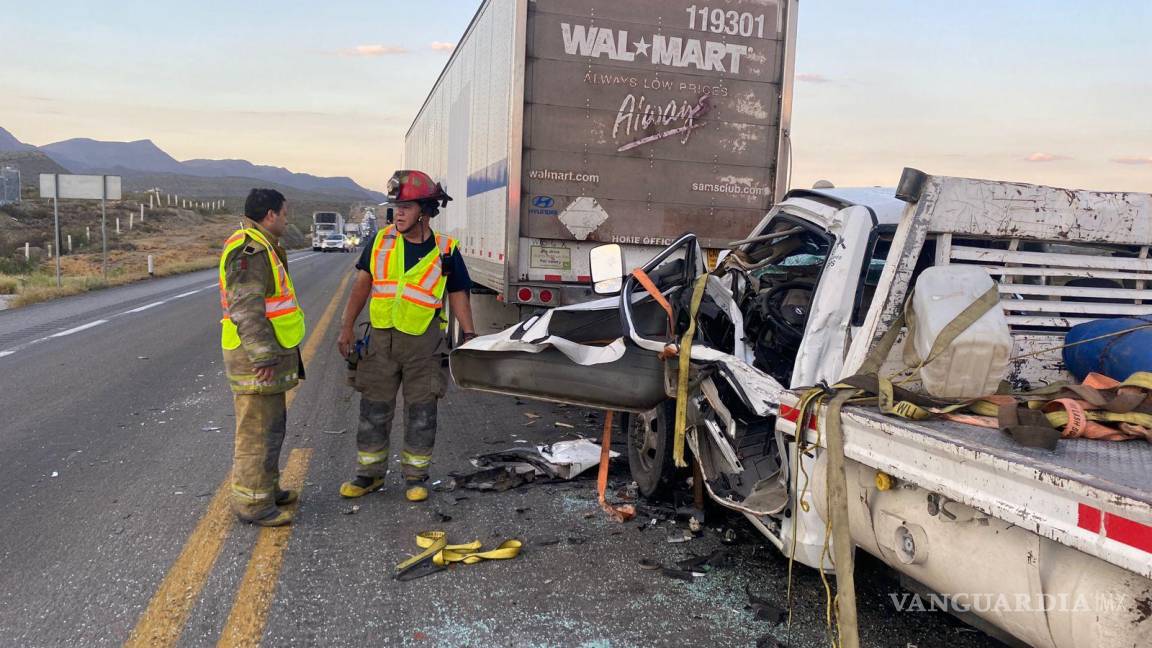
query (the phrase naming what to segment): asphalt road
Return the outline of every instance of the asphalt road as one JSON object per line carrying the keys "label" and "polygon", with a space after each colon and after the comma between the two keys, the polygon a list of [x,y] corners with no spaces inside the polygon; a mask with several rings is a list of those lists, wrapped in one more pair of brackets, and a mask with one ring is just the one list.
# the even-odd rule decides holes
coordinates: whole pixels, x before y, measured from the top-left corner
{"label": "asphalt road", "polygon": [[[789,564],[743,523],[712,511],[703,537],[677,545],[666,542],[673,522],[648,523],[659,509],[642,505],[639,520],[617,525],[598,511],[592,476],[566,483],[529,485],[499,494],[455,490],[416,505],[405,502],[395,469],[386,490],[353,503],[337,496],[338,484],[353,473],[356,396],[343,382],[343,365],[334,352],[335,320],[342,307],[353,256],[296,253],[289,264],[315,341],[305,342],[308,376],[290,407],[285,477],[304,484],[296,525],[277,532],[232,523],[220,496],[230,464],[233,417],[218,346],[218,300],[213,271],[163,279],[0,313],[0,646],[16,646],[207,645],[325,646],[753,646],[768,635],[793,648],[825,646],[825,597],[818,573],[796,566],[791,626],[754,619],[746,591],[784,606]],[[468,457],[518,444],[599,435],[600,414],[452,389],[443,404],[433,479],[469,469]],[[858,577],[862,634],[865,646],[991,646],[999,644],[937,612],[895,612],[889,595],[901,591],[881,574],[864,568]],[[518,559],[463,566],[403,584],[390,578],[394,565],[415,552],[417,532],[444,529],[453,541],[521,539],[525,546]],[[728,527],[739,532],[727,565],[687,583],[639,568],[641,558],[666,564],[721,548],[720,535]],[[613,489],[628,483],[625,460],[613,462]]]}

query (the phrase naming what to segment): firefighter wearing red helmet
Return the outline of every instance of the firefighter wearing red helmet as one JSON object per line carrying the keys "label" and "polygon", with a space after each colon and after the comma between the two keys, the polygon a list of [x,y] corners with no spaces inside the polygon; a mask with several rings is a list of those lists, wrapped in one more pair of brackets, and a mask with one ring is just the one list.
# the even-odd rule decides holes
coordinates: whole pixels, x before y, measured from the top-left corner
{"label": "firefighter wearing red helmet", "polygon": [[[448,348],[444,332],[447,322],[444,307],[445,297],[465,340],[476,337],[469,300],[470,280],[455,240],[432,230],[431,221],[451,199],[440,185],[421,171],[398,170],[388,183],[387,192],[394,222],[378,232],[370,246],[366,246],[356,267],[358,271],[344,314],[338,342],[339,353],[349,360],[350,381],[361,395],[357,436],[357,470],[355,478],[340,485],[342,497],[360,497],[383,487],[388,468],[390,431],[398,392],[403,387],[406,420],[404,445],[399,459],[409,501],[422,501],[429,495],[426,486],[437,426],[437,401],[446,394],[447,380],[441,361]],[[367,303],[371,320],[365,345],[354,341],[354,324]]]}

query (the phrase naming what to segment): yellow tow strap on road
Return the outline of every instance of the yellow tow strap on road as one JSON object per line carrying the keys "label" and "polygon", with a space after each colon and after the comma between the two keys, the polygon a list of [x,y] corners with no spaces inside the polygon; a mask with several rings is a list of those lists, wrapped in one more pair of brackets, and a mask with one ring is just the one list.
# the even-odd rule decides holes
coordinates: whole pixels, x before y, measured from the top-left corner
{"label": "yellow tow strap on road", "polygon": [[482,543],[478,540],[462,544],[448,544],[447,533],[442,531],[427,531],[416,535],[416,542],[424,551],[402,562],[396,566],[395,578],[402,581],[415,579],[443,569],[452,563],[474,564],[486,560],[503,560],[517,557],[522,547],[522,542],[514,539],[506,540],[494,549],[482,551]]}

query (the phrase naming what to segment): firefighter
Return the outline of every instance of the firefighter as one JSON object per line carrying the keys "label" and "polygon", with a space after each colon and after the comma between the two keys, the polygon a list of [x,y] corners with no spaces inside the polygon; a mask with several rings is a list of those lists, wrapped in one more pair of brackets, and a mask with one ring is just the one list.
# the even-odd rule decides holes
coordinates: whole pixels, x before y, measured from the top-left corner
{"label": "firefighter", "polygon": [[282,526],[292,522],[292,513],[278,508],[296,501],[299,493],[279,488],[279,458],[286,431],[286,393],[305,376],[298,348],[305,335],[305,322],[287,268],[287,254],[279,242],[287,226],[287,207],[284,195],[272,189],[252,189],[245,202],[245,215],[250,223],[227,238],[219,263],[221,303],[223,309],[221,342],[226,372],[234,397],[236,425],[231,494],[233,509],[241,520],[262,526]]}
{"label": "firefighter", "polygon": [[[341,355],[357,365],[351,382],[361,394],[357,432],[357,477],[341,485],[340,494],[350,499],[381,489],[388,469],[390,432],[398,390],[402,386],[407,419],[400,461],[408,501],[417,502],[427,499],[427,481],[437,427],[437,402],[445,393],[448,380],[441,361],[448,348],[444,331],[448,320],[443,309],[446,295],[451,315],[457,319],[464,341],[475,337],[469,298],[470,278],[454,238],[433,232],[430,222],[451,199],[441,186],[421,171],[396,171],[386,189],[395,222],[377,233],[371,245],[365,248],[356,267],[358,271],[343,318],[337,347]],[[369,299],[370,329],[366,345],[358,352],[354,346],[354,325]]]}

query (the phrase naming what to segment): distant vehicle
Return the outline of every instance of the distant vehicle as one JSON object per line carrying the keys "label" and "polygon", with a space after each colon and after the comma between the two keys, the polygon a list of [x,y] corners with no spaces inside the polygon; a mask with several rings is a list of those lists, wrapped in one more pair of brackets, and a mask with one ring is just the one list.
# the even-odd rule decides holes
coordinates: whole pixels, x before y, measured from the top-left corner
{"label": "distant vehicle", "polygon": [[343,228],[344,234],[349,245],[353,248],[359,245],[361,241],[360,224],[358,223],[345,222]]}
{"label": "distant vehicle", "polygon": [[531,310],[593,300],[587,252],[601,243],[620,243],[631,267],[638,266],[688,230],[696,232],[710,262],[730,242],[743,237],[783,195],[788,179],[788,145],[798,0],[732,2],[732,12],[686,0],[597,2],[587,0],[485,0],[480,7],[406,134],[404,166],[429,172],[455,199],[433,225],[458,240],[473,282],[490,298]]}
{"label": "distant vehicle", "polygon": [[339,232],[329,232],[320,240],[316,250],[323,252],[335,251],[342,252],[348,252],[352,251],[354,247],[349,241],[348,237]]}
{"label": "distant vehicle", "polygon": [[326,237],[330,234],[335,233],[343,237],[344,218],[339,212],[325,211],[313,212],[312,241],[312,247],[313,251],[322,251]]}

